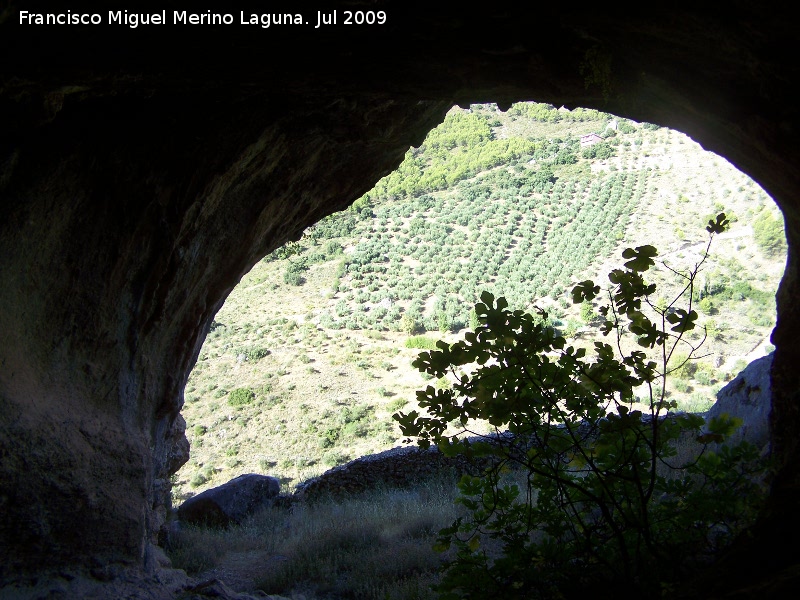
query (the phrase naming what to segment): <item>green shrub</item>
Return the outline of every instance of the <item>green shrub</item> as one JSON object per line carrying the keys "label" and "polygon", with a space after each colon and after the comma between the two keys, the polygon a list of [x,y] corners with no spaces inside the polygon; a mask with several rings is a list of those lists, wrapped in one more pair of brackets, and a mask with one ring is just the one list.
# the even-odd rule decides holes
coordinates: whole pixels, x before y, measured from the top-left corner
{"label": "green shrub", "polygon": [[677,351],[673,353],[673,354],[669,362],[669,368],[671,369],[671,373],[676,377],[684,379],[691,379],[697,370],[697,360],[690,360],[690,356],[686,353]]}
{"label": "green shrub", "polygon": [[243,354],[248,361],[256,361],[261,359],[269,355],[270,351],[266,348],[262,347],[250,347],[239,350],[238,354]]}
{"label": "green shrub", "polygon": [[343,407],[338,415],[338,421],[342,424],[346,424],[355,423],[360,421],[369,419],[374,410],[370,405],[360,404],[353,407]]}
{"label": "green shrub", "polygon": [[774,310],[770,311],[757,307],[752,307],[747,314],[749,319],[752,324],[758,327],[771,327],[775,325]]}
{"label": "green shrub", "polygon": [[695,380],[702,385],[710,385],[716,382],[716,374],[714,368],[709,364],[700,362],[697,367],[694,377]]}
{"label": "green shrub", "polygon": [[239,407],[252,403],[255,399],[255,393],[250,388],[236,388],[230,392],[227,402],[230,406]]}
{"label": "green shrub", "polygon": [[322,434],[319,438],[319,443],[322,448],[329,448],[335,445],[339,438],[339,428],[327,428]]}
{"label": "green shrub", "polygon": [[437,380],[435,386],[439,389],[446,390],[452,388],[452,383],[450,379],[446,376],[442,376]]}
{"label": "green shrub", "polygon": [[204,474],[200,472],[196,472],[192,477],[189,482],[191,487],[195,488],[200,486],[207,482],[208,480]]}
{"label": "green shrub", "polygon": [[754,235],[757,243],[764,253],[770,256],[778,255],[786,252],[786,241],[783,220],[774,216],[770,210],[766,209],[759,214],[753,224]]}
{"label": "green shrub", "polygon": [[206,426],[200,425],[195,425],[193,429],[194,434],[197,438],[203,435],[207,432],[207,430]]}
{"label": "green shrub", "polygon": [[386,410],[391,413],[393,413],[404,407],[408,402],[405,398],[398,398],[393,400],[385,405]]}
{"label": "green shrub", "polygon": [[303,257],[295,260],[290,260],[284,273],[284,282],[291,285],[299,286],[305,281],[301,274],[308,269],[308,262],[306,258]]}
{"label": "green shrub", "polygon": [[682,401],[679,406],[683,410],[694,413],[702,413],[707,411],[714,404],[715,400],[713,396],[699,392],[693,392],[689,398]]}
{"label": "green shrub", "polygon": [[400,330],[405,333],[412,335],[418,332],[421,328],[421,316],[417,313],[407,312],[401,317],[400,324]]}
{"label": "green shrub", "polygon": [[569,319],[563,327],[562,332],[565,338],[574,338],[577,332],[581,325],[579,322],[574,319]]}
{"label": "green shrub", "polygon": [[437,323],[439,332],[443,334],[449,332],[452,326],[452,321],[445,312],[440,312],[437,317]]}
{"label": "green shrub", "polygon": [[408,338],[405,343],[405,348],[416,349],[424,349],[431,350],[436,348],[437,340],[424,336],[414,336]]}
{"label": "green shrub", "polygon": [[322,457],[322,463],[329,467],[333,467],[341,465],[346,463],[350,461],[350,456],[346,453],[339,451],[332,451],[328,452],[325,452]]}
{"label": "green shrub", "polygon": [[300,272],[288,270],[284,274],[284,282],[290,285],[297,286],[302,285],[305,281]]}
{"label": "green shrub", "polygon": [[593,306],[591,302],[583,302],[580,306],[580,317],[584,323],[588,324],[592,322],[596,315]]}
{"label": "green shrub", "polygon": [[615,149],[606,142],[601,142],[582,149],[582,157],[589,159],[607,159],[615,154]]}
{"label": "green shrub", "polygon": [[267,459],[261,458],[258,462],[260,467],[263,472],[267,472],[271,470],[276,464],[275,462]]}
{"label": "green shrub", "polygon": [[675,379],[673,383],[675,390],[681,393],[688,393],[692,389],[688,382],[684,380],[680,379]]}
{"label": "green shrub", "polygon": [[300,469],[304,469],[312,466],[317,463],[316,459],[311,458],[307,457],[298,457],[295,461],[296,468]]}
{"label": "green shrub", "polygon": [[347,437],[366,437],[370,432],[369,425],[362,421],[356,421],[345,424],[342,430],[343,435]]}
{"label": "green shrub", "polygon": [[724,337],[722,333],[716,320],[714,319],[708,319],[705,323],[704,328],[705,326],[706,333],[709,338],[714,339],[720,340]]}
{"label": "green shrub", "polygon": [[330,240],[325,243],[323,248],[324,252],[327,257],[334,257],[342,253],[343,248],[342,248],[341,244],[334,240]]}
{"label": "green shrub", "polygon": [[474,309],[470,309],[469,316],[469,328],[474,331],[479,325],[479,321],[476,313],[475,313]]}

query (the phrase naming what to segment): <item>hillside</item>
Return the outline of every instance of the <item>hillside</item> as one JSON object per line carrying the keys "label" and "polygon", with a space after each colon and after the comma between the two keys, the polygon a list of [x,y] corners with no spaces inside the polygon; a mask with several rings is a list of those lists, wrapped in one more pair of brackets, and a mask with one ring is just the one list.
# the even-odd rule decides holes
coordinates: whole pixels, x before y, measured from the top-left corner
{"label": "hillside", "polygon": [[[434,339],[455,340],[471,323],[470,309],[483,289],[506,297],[514,308],[545,307],[553,324],[579,344],[589,343],[593,306],[572,306],[568,292],[573,282],[592,276],[601,283],[624,247],[653,243],[671,268],[694,265],[705,247],[707,218],[724,210],[732,220],[731,229],[715,241],[694,296],[708,334],[704,358],[675,382],[674,395],[687,410],[705,410],[719,387],[750,360],[765,353],[774,319],[774,294],[783,271],[786,251],[775,232],[783,224],[770,198],[748,178],[680,133],[587,110],[566,111],[536,104],[518,104],[504,114],[491,104],[453,110],[418,149],[410,149],[403,164],[349,209],[319,222],[298,243],[290,244],[262,260],[241,281],[219,312],[188,384],[184,410],[193,457],[175,477],[175,496],[182,497],[249,471],[279,476],[287,487],[355,457],[397,445],[401,438],[390,414],[413,407],[416,389],[429,384],[410,364],[417,353]],[[580,135],[599,133],[602,142],[581,149]],[[677,290],[664,281],[658,292],[668,299]]]}

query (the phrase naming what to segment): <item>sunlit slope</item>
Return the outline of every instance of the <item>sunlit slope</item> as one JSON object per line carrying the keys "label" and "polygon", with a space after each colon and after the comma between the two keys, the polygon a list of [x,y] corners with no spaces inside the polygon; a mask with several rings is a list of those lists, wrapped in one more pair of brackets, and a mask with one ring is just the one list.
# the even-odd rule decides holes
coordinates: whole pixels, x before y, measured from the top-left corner
{"label": "sunlit slope", "polygon": [[[304,238],[264,259],[243,279],[220,310],[188,384],[184,410],[193,457],[175,478],[177,495],[199,491],[247,471],[281,476],[287,486],[349,459],[396,445],[401,437],[389,415],[414,406],[416,389],[431,384],[409,365],[418,351],[404,346],[412,334],[454,340],[470,323],[470,308],[484,288],[506,297],[514,308],[545,307],[553,324],[580,343],[590,343],[592,307],[572,306],[568,292],[572,282],[593,276],[600,283],[625,246],[655,244],[671,266],[691,265],[705,244],[704,220],[724,209],[733,219],[731,230],[716,241],[696,294],[697,308],[709,332],[705,347],[708,354],[673,392],[688,407],[707,407],[717,388],[748,360],[764,353],[774,321],[774,293],[785,263],[778,214],[771,200],[748,178],[680,133],[591,111],[566,111],[525,103],[503,113],[488,105],[454,110],[419,149],[411,149],[403,165],[347,210],[329,217],[306,232]],[[603,141],[582,149],[579,136],[597,132]]]}

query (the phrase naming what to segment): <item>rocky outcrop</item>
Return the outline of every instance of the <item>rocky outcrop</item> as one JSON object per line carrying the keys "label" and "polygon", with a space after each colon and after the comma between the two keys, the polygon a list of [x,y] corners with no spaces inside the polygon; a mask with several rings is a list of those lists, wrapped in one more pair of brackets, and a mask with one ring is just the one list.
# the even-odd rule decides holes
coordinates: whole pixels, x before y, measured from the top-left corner
{"label": "rocky outcrop", "polygon": [[328,498],[358,494],[385,487],[414,487],[427,480],[450,476],[456,482],[460,473],[476,473],[480,471],[462,456],[445,457],[434,445],[424,450],[414,446],[393,448],[380,453],[364,456],[329,470],[321,475],[305,481],[298,485],[294,499],[307,502]]}
{"label": "rocky outcrop", "polygon": [[[292,500],[305,502],[369,492],[379,488],[414,487],[427,480],[449,478],[454,482],[464,473],[476,475],[491,463],[487,458],[480,462],[462,455],[444,456],[435,445],[425,449],[414,446],[403,446],[358,458],[299,484]],[[734,443],[744,439],[767,452],[769,441],[770,381],[769,374],[773,358],[769,355],[751,363],[718,393],[716,402],[704,415],[706,420],[726,414],[741,419],[742,424],[733,435],[726,439],[726,443]],[[700,452],[704,446],[694,442],[695,433],[680,442],[688,462],[690,453]],[[501,437],[507,439],[513,436],[506,431]],[[479,441],[491,441],[492,435]],[[642,420],[650,422],[650,417],[645,415]],[[469,438],[476,442],[479,438]]]}
{"label": "rocky outcrop", "polygon": [[244,518],[261,509],[271,506],[274,500],[280,494],[280,483],[276,478],[257,474],[243,474],[224,484],[207,490],[185,501],[177,510],[177,516],[183,522],[201,525],[224,526],[241,523]]}
{"label": "rocky outcrop", "polygon": [[770,354],[751,363],[731,381],[717,393],[717,402],[706,412],[706,419],[718,417],[724,414],[741,419],[743,424],[728,441],[733,442],[743,439],[767,451],[769,444],[769,418],[771,407],[771,387],[770,372],[774,356]]}
{"label": "rocky outcrop", "polygon": [[[0,579],[4,581],[106,564],[153,573],[158,563],[153,547],[169,502],[169,476],[186,456],[179,413],[185,384],[213,317],[231,289],[257,260],[327,214],[345,207],[391,170],[454,103],[497,101],[501,107],[525,99],[600,109],[677,128],[749,173],[774,197],[786,216],[790,257],[778,297],[778,320],[774,335],[772,444],[780,469],[774,481],[769,513],[750,540],[761,578],[792,563],[778,541],[800,535],[800,434],[800,259],[800,151],[794,83],[798,78],[795,25],[784,3],[730,4],[722,11],[697,5],[651,3],[621,14],[600,3],[496,3],[471,12],[440,3],[344,0],[338,10],[386,10],[386,25],[313,27],[317,8],[298,1],[290,9],[307,15],[309,26],[228,26],[20,25],[18,9],[32,10],[24,1],[9,0],[0,11],[0,387]],[[70,12],[107,12],[107,4],[75,0]],[[35,10],[60,13],[64,3],[42,0]],[[164,3],[138,2],[137,12],[161,12]]]}

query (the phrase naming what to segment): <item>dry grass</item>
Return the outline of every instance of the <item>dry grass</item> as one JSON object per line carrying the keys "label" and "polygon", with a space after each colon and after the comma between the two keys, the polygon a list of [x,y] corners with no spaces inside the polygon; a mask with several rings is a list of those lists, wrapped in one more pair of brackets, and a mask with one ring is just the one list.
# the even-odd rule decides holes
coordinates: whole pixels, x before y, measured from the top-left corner
{"label": "dry grass", "polygon": [[291,509],[272,508],[255,515],[242,525],[221,530],[184,526],[172,542],[170,553],[174,565],[200,577],[232,572],[231,565],[245,553],[260,559],[248,566],[247,573],[234,573],[232,581],[226,581],[231,587],[260,589],[268,593],[309,600],[334,598],[368,600],[403,599],[431,599],[435,597],[428,587],[434,582],[442,556],[432,550],[437,532],[455,519],[457,509],[454,503],[456,492],[453,482],[429,481],[412,490],[385,489],[343,500],[317,502],[313,504],[295,503]]}

